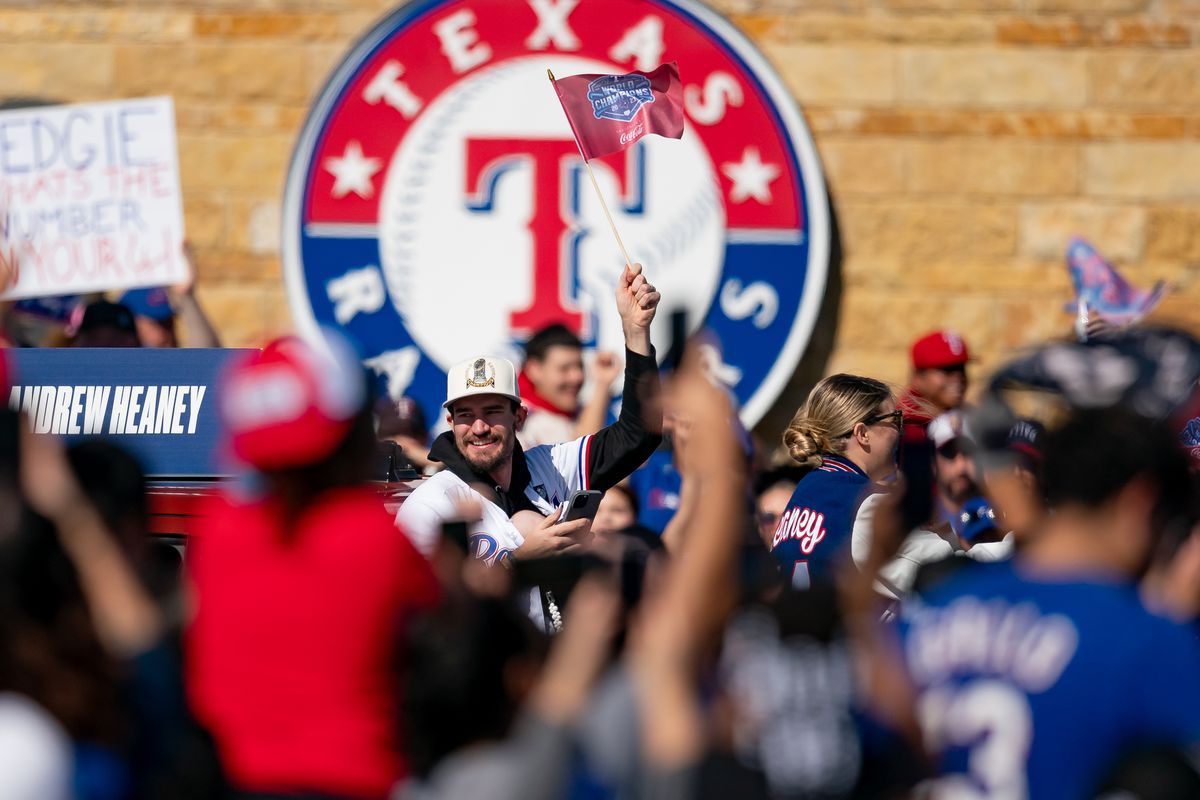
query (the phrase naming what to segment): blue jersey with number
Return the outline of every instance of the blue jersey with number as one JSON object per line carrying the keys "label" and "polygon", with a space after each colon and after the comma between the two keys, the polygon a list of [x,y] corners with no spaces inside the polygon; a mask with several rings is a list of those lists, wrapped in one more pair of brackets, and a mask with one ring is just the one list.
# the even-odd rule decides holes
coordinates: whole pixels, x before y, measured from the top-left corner
{"label": "blue jersey with number", "polygon": [[807,475],[799,482],[778,524],[772,540],[771,552],[786,577],[795,589],[807,588],[812,582],[828,582],[834,578],[833,566],[849,556],[850,537],[859,506],[869,490],[870,480],[859,467],[847,459],[834,456],[825,456],[822,464]]}
{"label": "blue jersey with number", "polygon": [[918,690],[918,715],[929,745],[941,754],[938,787],[955,796],[1069,800],[1090,797],[1121,754],[1140,743],[1185,744],[1200,742],[1200,648],[1193,630],[1147,612],[1132,586],[1105,581],[1054,580],[1023,573],[1020,561],[972,565],[959,570],[906,609],[900,625],[908,669]]}

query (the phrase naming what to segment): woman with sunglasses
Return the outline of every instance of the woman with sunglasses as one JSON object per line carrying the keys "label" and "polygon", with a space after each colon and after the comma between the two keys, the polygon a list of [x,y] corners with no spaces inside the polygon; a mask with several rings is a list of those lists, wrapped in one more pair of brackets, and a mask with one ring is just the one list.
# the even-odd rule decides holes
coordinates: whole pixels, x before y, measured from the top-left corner
{"label": "woman with sunglasses", "polygon": [[869,543],[869,534],[862,523],[856,527],[864,499],[872,492],[872,487],[895,472],[895,455],[903,420],[891,388],[876,379],[838,373],[819,382],[793,418],[782,440],[795,462],[812,470],[799,482],[770,542],[771,551],[790,586],[801,590],[817,582],[832,582],[834,565],[849,557],[853,538],[856,550]]}

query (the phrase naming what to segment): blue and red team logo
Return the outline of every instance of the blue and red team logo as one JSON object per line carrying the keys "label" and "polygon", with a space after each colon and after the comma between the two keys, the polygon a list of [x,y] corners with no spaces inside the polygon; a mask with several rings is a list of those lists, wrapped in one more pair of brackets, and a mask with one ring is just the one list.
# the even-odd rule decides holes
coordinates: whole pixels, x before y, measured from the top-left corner
{"label": "blue and red team logo", "polygon": [[[694,0],[417,0],[394,11],[360,41],[336,70],[311,110],[291,165],[285,199],[284,262],[293,317],[301,334],[313,335],[320,325],[340,327],[363,346],[367,362],[391,396],[410,395],[436,420],[444,396],[446,367],[481,352],[521,358],[517,343],[548,323],[562,322],[577,332],[588,347],[622,352],[622,333],[611,292],[623,263],[583,169],[578,149],[547,74],[623,74],[677,60],[684,88],[686,131],[681,141],[649,137],[624,151],[591,162],[627,246],[664,297],[654,338],[660,356],[669,349],[667,315],[682,310],[691,328],[708,327],[720,344],[708,353],[717,372],[737,396],[746,425],[757,423],[786,384],[808,342],[824,289],[829,248],[829,223],[823,180],[809,133],[782,82],[750,42],[719,15]],[[613,115],[631,114],[646,100],[635,86],[606,87]]]}

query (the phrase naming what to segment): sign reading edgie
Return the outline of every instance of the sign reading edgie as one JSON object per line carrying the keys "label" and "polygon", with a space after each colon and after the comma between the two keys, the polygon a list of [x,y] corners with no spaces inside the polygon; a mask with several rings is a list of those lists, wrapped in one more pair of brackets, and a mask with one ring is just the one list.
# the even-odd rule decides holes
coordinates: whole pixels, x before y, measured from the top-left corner
{"label": "sign reading edgie", "polygon": [[[622,265],[597,200],[586,186],[582,161],[545,70],[561,77],[584,73],[621,74],[676,60],[684,86],[686,128],[682,141],[646,138],[633,147],[592,162],[628,249],[662,293],[664,315],[682,309],[691,328],[708,327],[722,344],[717,370],[741,402],[743,421],[754,425],[784,388],[808,342],[824,289],[829,248],[827,199],[817,157],[804,122],[781,81],[750,42],[723,18],[695,0],[416,0],[398,9],[354,46],[323,89],[302,132],[289,173],[284,212],[284,264],[293,316],[301,333],[312,335],[319,325],[338,325],[363,345],[370,365],[393,396],[413,395],[436,420],[449,364],[482,353],[515,355],[513,345],[546,324],[559,321],[575,330],[589,347],[621,351],[621,329],[611,294]],[[670,325],[653,331],[658,352],[665,353]]]}
{"label": "sign reading edgie", "polygon": [[36,107],[0,112],[0,271],[19,275],[4,297],[21,298],[178,283],[188,274],[180,248],[184,236],[172,99],[161,97],[75,105]]}

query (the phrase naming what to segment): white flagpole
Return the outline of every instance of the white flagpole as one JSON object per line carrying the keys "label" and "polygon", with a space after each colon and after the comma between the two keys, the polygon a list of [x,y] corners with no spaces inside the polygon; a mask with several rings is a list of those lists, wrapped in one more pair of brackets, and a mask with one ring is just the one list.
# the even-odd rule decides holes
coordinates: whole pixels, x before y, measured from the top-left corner
{"label": "white flagpole", "polygon": [[[583,151],[572,124],[571,129],[585,167],[615,239],[625,260],[626,265],[631,267],[633,263],[628,253],[604,198],[589,162]],[[551,70],[547,68],[547,74],[552,85],[556,82]],[[564,114],[567,112],[564,107]]]}

